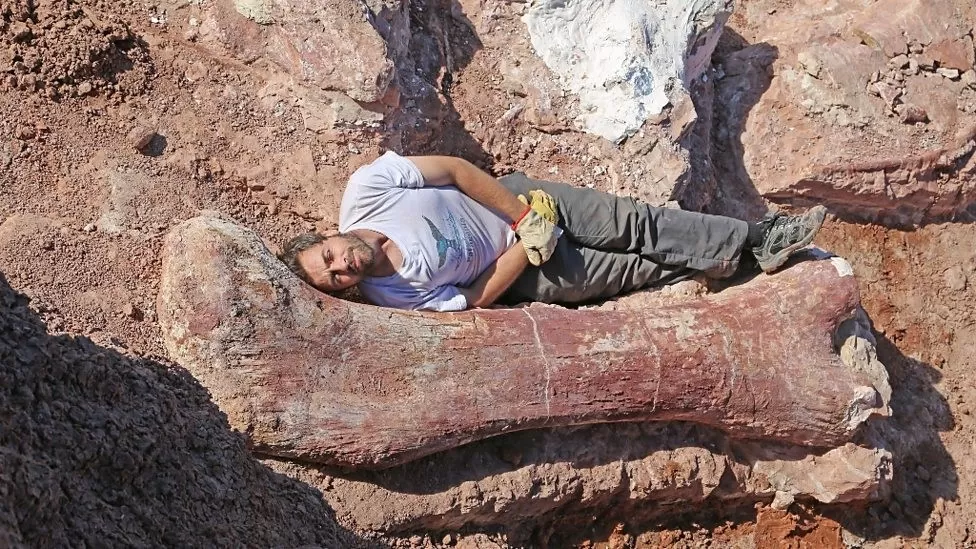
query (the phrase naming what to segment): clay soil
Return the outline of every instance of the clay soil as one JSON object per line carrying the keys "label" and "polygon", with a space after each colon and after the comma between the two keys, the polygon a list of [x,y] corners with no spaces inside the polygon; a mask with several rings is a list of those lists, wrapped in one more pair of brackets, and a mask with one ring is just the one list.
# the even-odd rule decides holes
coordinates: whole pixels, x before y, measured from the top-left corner
{"label": "clay soil", "polygon": [[[385,141],[382,131],[307,132],[288,98],[268,97],[257,69],[201,54],[158,9],[143,3],[0,0],[0,323],[0,545],[351,546],[363,544],[505,546],[502,536],[475,533],[381,540],[374,533],[345,531],[315,488],[268,469],[248,452],[245,438],[232,432],[199,383],[166,359],[154,313],[162,238],[171,226],[206,209],[217,210],[258,231],[273,246],[292,233],[334,227],[336,203],[348,172],[379,154]],[[816,507],[793,512],[707,509],[658,524],[605,524],[582,530],[571,524],[553,526],[550,546],[623,547],[827,547],[840,545],[964,547],[976,541],[976,423],[971,413],[976,404],[976,293],[976,227],[970,224],[929,224],[908,231],[830,220],[815,244],[850,259],[861,282],[864,305],[875,325],[881,358],[890,370],[894,388],[895,474],[891,499],[866,507]],[[500,172],[514,164],[531,175],[552,179],[552,166],[573,174],[572,159],[559,151],[579,137],[547,133],[539,150],[521,155],[519,135],[494,136],[493,156],[476,144],[490,136],[465,130],[475,122],[497,120],[507,109],[481,88],[493,60],[477,55],[454,77],[454,110],[440,121],[436,140],[427,131],[405,147],[407,153],[464,154]],[[25,17],[34,22],[32,36],[15,23]]]}

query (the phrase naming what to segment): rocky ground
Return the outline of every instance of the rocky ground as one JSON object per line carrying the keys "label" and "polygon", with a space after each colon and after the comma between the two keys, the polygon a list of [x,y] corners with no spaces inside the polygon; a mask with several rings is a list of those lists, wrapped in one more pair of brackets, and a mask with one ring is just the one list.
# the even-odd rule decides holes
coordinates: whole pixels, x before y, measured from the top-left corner
{"label": "rocky ground", "polygon": [[[769,206],[826,202],[833,214],[815,244],[851,260],[893,384],[895,414],[886,427],[895,470],[890,499],[866,506],[797,504],[788,513],[767,508],[768,501],[725,508],[716,501],[651,519],[624,506],[589,516],[560,517],[558,505],[520,515],[520,524],[497,524],[488,514],[469,524],[384,533],[378,526],[397,523],[398,505],[416,505],[403,515],[421,514],[429,499],[405,497],[382,478],[339,477],[291,462],[255,459],[200,386],[166,357],[155,313],[162,238],[174,224],[210,208],[258,231],[273,246],[297,231],[335,228],[337,203],[347,174],[388,147],[406,153],[459,154],[501,174],[517,168],[537,177],[655,198],[661,191],[638,182],[652,165],[668,171],[677,153],[661,153],[652,131],[617,146],[574,130],[561,114],[573,101],[548,89],[517,19],[521,3],[415,1],[409,13],[416,35],[410,42],[399,28],[388,29],[390,49],[402,57],[394,94],[369,77],[342,81],[346,94],[311,94],[255,44],[276,44],[268,29],[260,37],[219,27],[219,4],[192,2],[125,3],[106,0],[0,0],[0,274],[0,378],[0,545],[29,546],[88,544],[147,545],[562,547],[832,547],[971,546],[976,540],[976,420],[976,358],[976,264],[972,127],[976,101],[962,64],[972,64],[972,12],[952,12],[954,24],[968,25],[969,54],[931,38],[880,43],[892,33],[858,23],[840,7],[817,11],[815,4],[755,0],[739,4],[714,59],[724,73],[712,90],[716,109],[698,114],[717,123],[708,135],[695,136],[708,152],[700,187],[687,189],[680,202],[718,212],[752,217]],[[863,34],[846,58],[817,53],[849,23]],[[458,473],[459,496],[489,508],[462,480],[489,477],[495,465],[474,462]],[[856,95],[844,95],[840,67],[868,65]],[[537,493],[558,494],[567,489],[556,473],[532,486]],[[380,45],[322,45],[351,59]],[[796,89],[820,99],[793,110]],[[490,443],[511,464],[505,449],[521,439]],[[891,14],[921,9],[917,3],[899,2]],[[377,66],[364,71],[394,79],[392,68]],[[579,452],[596,439],[576,436]],[[365,502],[383,501],[386,507],[363,511]],[[391,493],[376,501],[368,494],[383,489]]]}

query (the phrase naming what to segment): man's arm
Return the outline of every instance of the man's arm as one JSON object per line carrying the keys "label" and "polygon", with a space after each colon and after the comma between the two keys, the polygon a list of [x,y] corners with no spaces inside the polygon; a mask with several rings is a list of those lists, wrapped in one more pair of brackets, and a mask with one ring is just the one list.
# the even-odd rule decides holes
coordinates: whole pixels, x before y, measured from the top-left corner
{"label": "man's arm", "polygon": [[461,293],[465,296],[468,307],[486,307],[494,303],[509,287],[518,277],[529,264],[527,255],[519,244],[515,244],[507,250],[470,285],[466,288],[460,288]]}
{"label": "man's arm", "polygon": [[481,204],[507,217],[510,222],[517,220],[523,215],[527,207],[512,193],[493,177],[464,159],[446,156],[418,156],[408,158],[417,166],[424,178],[425,184],[432,186],[455,185],[465,194]]}

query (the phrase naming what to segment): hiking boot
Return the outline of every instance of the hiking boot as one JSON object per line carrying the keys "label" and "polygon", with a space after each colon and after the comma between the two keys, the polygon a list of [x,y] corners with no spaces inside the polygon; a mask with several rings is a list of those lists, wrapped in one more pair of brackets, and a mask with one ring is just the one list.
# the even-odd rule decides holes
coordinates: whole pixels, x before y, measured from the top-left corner
{"label": "hiking boot", "polygon": [[816,206],[801,216],[790,216],[779,213],[768,214],[759,224],[764,230],[763,242],[751,250],[762,270],[767,273],[772,272],[781,267],[794,252],[808,245],[813,239],[825,220],[826,210],[825,206]]}

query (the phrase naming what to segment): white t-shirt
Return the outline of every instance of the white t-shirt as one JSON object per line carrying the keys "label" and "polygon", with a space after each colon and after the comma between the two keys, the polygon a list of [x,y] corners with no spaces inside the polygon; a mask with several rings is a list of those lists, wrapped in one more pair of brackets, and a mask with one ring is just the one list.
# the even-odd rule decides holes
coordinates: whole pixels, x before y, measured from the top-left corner
{"label": "white t-shirt", "polygon": [[385,277],[366,277],[360,284],[360,290],[368,300],[378,305],[406,309],[427,309],[441,311],[454,311],[467,309],[467,301],[457,288],[468,286],[506,250],[516,242],[515,234],[503,218],[464,194],[454,186],[425,187],[423,176],[415,164],[391,151],[353,173],[342,198],[339,219],[339,232],[365,229],[382,233],[396,244],[403,256],[403,264],[395,274]]}

